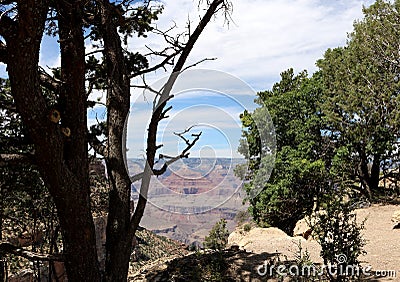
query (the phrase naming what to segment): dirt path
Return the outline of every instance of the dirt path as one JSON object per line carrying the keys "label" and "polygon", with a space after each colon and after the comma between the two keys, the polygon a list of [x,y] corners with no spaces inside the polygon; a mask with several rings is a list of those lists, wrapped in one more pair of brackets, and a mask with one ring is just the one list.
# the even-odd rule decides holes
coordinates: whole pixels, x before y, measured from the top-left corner
{"label": "dirt path", "polygon": [[383,270],[395,270],[397,273],[397,278],[389,279],[383,279],[385,280],[400,281],[400,229],[394,229],[392,228],[394,224],[391,220],[394,211],[399,210],[400,206],[390,205],[372,205],[371,207],[357,211],[357,215],[361,218],[367,218],[365,225],[365,229],[363,233],[367,243],[365,247],[367,254],[361,258],[365,265],[370,265],[374,271]]}
{"label": "dirt path", "polygon": [[[361,221],[366,218],[365,227],[363,234],[366,244],[365,249],[368,253],[360,258],[364,267],[371,266],[371,272],[379,271],[382,275],[386,273],[388,277],[383,277],[371,276],[367,281],[400,281],[400,229],[392,229],[394,223],[390,220],[395,210],[400,210],[400,206],[392,205],[373,205],[367,208],[357,210],[358,219]],[[310,240],[306,240],[300,237],[290,237],[282,232],[280,233],[272,229],[269,233],[265,231],[249,232],[239,244],[247,251],[252,253],[252,256],[244,255],[241,260],[245,261],[252,258],[244,264],[259,265],[274,253],[280,253],[281,257],[286,257],[290,260],[295,259],[296,252],[299,250],[298,244],[300,240],[303,251],[308,250],[311,260],[318,263],[322,263],[322,259],[319,255],[321,250],[316,241]],[[392,277],[394,273],[398,277]],[[252,278],[251,281],[257,281]]]}

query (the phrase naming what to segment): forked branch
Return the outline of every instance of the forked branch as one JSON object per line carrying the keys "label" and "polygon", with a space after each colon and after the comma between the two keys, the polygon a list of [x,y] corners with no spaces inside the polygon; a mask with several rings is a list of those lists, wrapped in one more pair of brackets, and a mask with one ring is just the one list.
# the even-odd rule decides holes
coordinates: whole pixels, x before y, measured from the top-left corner
{"label": "forked branch", "polygon": [[[133,232],[135,232],[144,213],[144,211],[147,201],[147,196],[151,178],[154,168],[155,155],[157,149],[156,140],[159,123],[163,116],[164,109],[171,96],[172,89],[179,75],[182,71],[185,63],[196,42],[211,19],[218,11],[221,5],[226,2],[223,0],[213,0],[208,6],[208,8],[205,14],[200,21],[193,33],[189,35],[189,38],[182,51],[173,69],[173,71],[163,89],[152,115],[148,130],[147,143],[146,161],[141,184],[139,199],[135,211],[131,218],[131,227]],[[183,150],[186,152],[194,145],[194,142],[192,146],[188,146],[187,150]],[[195,139],[200,137],[200,133],[198,135]]]}
{"label": "forked branch", "polygon": [[[159,159],[169,159],[163,165],[160,169],[153,169],[152,174],[156,176],[163,175],[161,174],[165,173],[168,167],[175,162],[181,159],[190,157],[189,156],[189,151],[196,143],[200,138],[202,132],[196,134],[192,134],[192,136],[196,138],[190,141],[184,137],[183,136],[184,133],[180,133],[176,134],[175,132],[175,135],[179,136],[184,139],[187,145],[183,151],[178,155],[172,157],[167,155],[161,154],[159,155]],[[131,182],[133,183],[143,178],[144,172],[132,176],[131,178]],[[185,132],[189,132],[187,131],[185,130]]]}

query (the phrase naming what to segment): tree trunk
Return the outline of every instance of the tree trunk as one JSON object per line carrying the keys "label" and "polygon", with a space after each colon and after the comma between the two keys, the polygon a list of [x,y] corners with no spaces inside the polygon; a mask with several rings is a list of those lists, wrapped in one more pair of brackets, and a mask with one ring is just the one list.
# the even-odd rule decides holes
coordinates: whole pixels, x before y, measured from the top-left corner
{"label": "tree trunk", "polygon": [[[8,54],[11,59],[7,66],[13,95],[16,105],[35,147],[35,156],[38,168],[55,202],[63,234],[63,247],[66,257],[65,263],[69,281],[100,281],[100,274],[98,266],[95,239],[94,226],[90,210],[89,187],[85,175],[87,168],[84,160],[86,147],[82,145],[85,141],[85,135],[81,134],[83,126],[86,126],[86,114],[82,107],[81,79],[73,86],[65,75],[66,84],[73,87],[69,91],[80,100],[76,102],[77,107],[72,114],[77,113],[73,118],[77,119],[69,125],[74,138],[70,139],[62,133],[61,126],[48,118],[49,109],[40,87],[38,67],[40,45],[48,9],[44,1],[19,1],[18,10],[18,22],[13,26],[14,30],[6,37]],[[73,64],[82,59],[79,54],[74,54],[68,59],[72,59]],[[82,65],[77,65],[73,80],[77,78],[77,73],[82,72]],[[64,117],[63,124],[69,121],[68,112]],[[71,10],[62,15],[67,17],[73,14]],[[70,141],[74,148],[64,144]],[[70,41],[70,48],[76,48],[72,45]]]}
{"label": "tree trunk", "polygon": [[375,154],[374,157],[372,164],[371,169],[369,180],[368,182],[369,186],[371,192],[376,191],[377,191],[379,187],[380,171],[380,166],[381,156],[377,154]]}
{"label": "tree trunk", "polygon": [[[3,216],[4,211],[3,202],[3,193],[4,193],[2,188],[3,184],[4,183],[0,182],[0,223],[0,241],[4,240],[3,239]],[[5,280],[5,267],[3,258],[3,254],[0,253],[0,282],[6,281]],[[0,179],[1,182],[3,180],[1,179]]]}
{"label": "tree trunk", "polygon": [[105,263],[106,280],[111,282],[126,281],[127,277],[134,233],[132,231],[130,223],[130,207],[131,183],[125,162],[126,144],[124,133],[126,121],[129,112],[130,104],[130,79],[125,64],[121,40],[112,16],[113,9],[107,1],[103,1],[101,6],[102,26],[101,30],[104,43],[104,56],[107,68],[108,85],[107,94],[107,106],[108,146],[106,152],[105,158],[107,166],[107,170],[111,185],[109,195],[109,209],[106,232],[106,265]]}
{"label": "tree trunk", "polygon": [[359,149],[360,161],[359,171],[359,175],[360,181],[365,188],[361,191],[370,201],[372,197],[372,191],[377,190],[379,186],[380,161],[380,155],[375,153],[372,164],[370,169],[369,166],[368,158],[365,153],[363,149]]}
{"label": "tree trunk", "polygon": [[[57,1],[58,7],[58,14],[61,61],[61,78],[62,82],[60,90],[59,105],[62,119],[61,130],[66,129],[70,131],[70,135],[64,134],[63,158],[68,168],[72,172],[77,183],[68,187],[75,196],[64,195],[71,200],[64,214],[60,215],[60,221],[65,221],[62,227],[65,249],[69,259],[66,263],[67,275],[72,281],[100,281],[100,272],[97,255],[95,229],[90,206],[90,195],[89,172],[87,140],[87,97],[85,89],[85,52],[82,17],[82,1]],[[80,228],[83,232],[76,232]]]}

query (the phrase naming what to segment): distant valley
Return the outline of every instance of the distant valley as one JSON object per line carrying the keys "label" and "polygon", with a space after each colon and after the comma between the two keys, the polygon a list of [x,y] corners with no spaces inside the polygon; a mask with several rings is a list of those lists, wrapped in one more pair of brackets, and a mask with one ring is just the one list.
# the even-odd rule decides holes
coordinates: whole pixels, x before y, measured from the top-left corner
{"label": "distant valley", "polygon": [[[234,218],[238,211],[246,210],[247,206],[242,204],[245,194],[242,188],[242,181],[234,175],[234,169],[236,165],[244,163],[244,159],[216,158],[189,158],[178,161],[169,167],[165,173],[158,177],[153,176],[151,182],[149,191],[148,202],[141,225],[155,233],[189,244],[199,244],[203,242],[204,238],[215,223],[221,218],[225,218],[228,223],[228,229],[233,230],[236,224]],[[127,159],[130,175],[134,175],[143,171],[144,161],[137,159]],[[133,195],[133,200],[138,201],[140,186],[140,180],[132,185]],[[162,166],[162,161],[158,165]]]}

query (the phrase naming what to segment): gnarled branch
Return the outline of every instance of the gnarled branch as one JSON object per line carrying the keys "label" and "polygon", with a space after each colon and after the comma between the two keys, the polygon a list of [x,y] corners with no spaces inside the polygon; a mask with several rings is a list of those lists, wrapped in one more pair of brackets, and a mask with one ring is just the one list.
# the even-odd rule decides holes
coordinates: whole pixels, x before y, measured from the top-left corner
{"label": "gnarled branch", "polygon": [[219,10],[221,5],[225,3],[224,0],[213,0],[209,5],[207,11],[200,21],[193,33],[189,35],[189,39],[182,50],[173,71],[163,89],[157,104],[152,115],[148,130],[147,145],[146,164],[144,169],[140,191],[141,192],[135,211],[131,218],[131,225],[134,233],[144,213],[144,211],[147,201],[147,195],[150,183],[151,176],[153,169],[156,150],[156,140],[159,121],[161,120],[163,112],[167,102],[171,96],[171,91],[179,75],[182,71],[185,63],[196,42],[212,17]]}
{"label": "gnarled branch", "polygon": [[[174,134],[185,140],[185,142],[187,145],[183,151],[178,155],[173,157],[161,154],[159,156],[160,159],[168,159],[170,160],[166,161],[160,169],[153,169],[152,173],[157,176],[161,175],[166,172],[167,168],[172,164],[180,159],[187,158],[188,158],[189,154],[189,150],[193,147],[200,138],[202,132],[201,132],[197,134],[192,134],[193,137],[196,137],[191,141],[190,142],[187,138],[183,137],[183,134],[189,132],[192,127],[193,129],[193,126],[180,133],[176,133]],[[132,176],[131,178],[131,182],[133,183],[139,180],[144,176],[144,172]]]}

